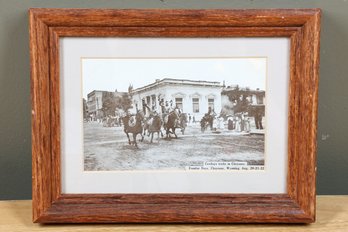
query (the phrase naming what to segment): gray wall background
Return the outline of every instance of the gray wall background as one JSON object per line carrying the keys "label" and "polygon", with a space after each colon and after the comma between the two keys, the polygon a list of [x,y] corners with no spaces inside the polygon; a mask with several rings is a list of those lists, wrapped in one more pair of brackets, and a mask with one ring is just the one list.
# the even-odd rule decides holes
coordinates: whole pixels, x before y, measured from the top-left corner
{"label": "gray wall background", "polygon": [[61,8],[187,8],[191,9],[202,8],[212,9],[217,8],[231,9],[236,8],[319,8],[323,9],[321,44],[321,56],[319,96],[318,145],[318,167],[317,194],[348,194],[348,120],[348,77],[348,0],[342,0],[206,0],[100,0],[0,0],[0,200],[11,199],[31,199],[31,157],[30,106],[30,80],[28,24],[28,8],[34,7]]}

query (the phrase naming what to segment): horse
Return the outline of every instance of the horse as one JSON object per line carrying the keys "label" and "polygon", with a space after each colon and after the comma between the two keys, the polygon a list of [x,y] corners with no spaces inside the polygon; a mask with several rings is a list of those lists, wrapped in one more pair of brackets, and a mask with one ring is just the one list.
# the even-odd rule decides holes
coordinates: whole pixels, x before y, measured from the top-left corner
{"label": "horse", "polygon": [[155,134],[157,131],[158,138],[158,142],[160,138],[159,135],[159,133],[161,133],[161,137],[163,137],[163,134],[161,129],[162,125],[162,121],[160,116],[156,115],[152,117],[145,121],[144,128],[144,134],[145,136],[147,130],[148,134],[148,137],[151,133],[151,144],[153,141],[154,132]]}
{"label": "horse", "polygon": [[185,130],[187,126],[187,114],[185,113],[181,113],[179,116],[179,120],[177,125],[176,127],[181,129],[182,134],[184,135]]}
{"label": "horse", "polygon": [[200,123],[201,127],[201,131],[204,132],[208,127],[209,125],[212,130],[212,126],[214,118],[213,116],[209,115],[206,114],[201,120]]}
{"label": "horse", "polygon": [[173,110],[175,111],[170,112],[169,114],[165,116],[164,124],[163,126],[166,131],[166,138],[169,138],[170,136],[170,134],[174,134],[176,139],[177,137],[175,130],[179,120],[179,116],[177,112],[177,111]]}
{"label": "horse", "polygon": [[[126,115],[126,116],[122,118],[122,120],[124,127],[124,131],[126,134],[128,139],[129,145],[134,144],[137,149],[138,147],[136,140],[137,135],[140,134],[142,137],[141,141],[145,140],[142,134],[143,130],[143,124],[144,116],[142,112],[138,112],[134,115]],[[129,133],[132,133],[133,135],[133,141],[130,140]]]}

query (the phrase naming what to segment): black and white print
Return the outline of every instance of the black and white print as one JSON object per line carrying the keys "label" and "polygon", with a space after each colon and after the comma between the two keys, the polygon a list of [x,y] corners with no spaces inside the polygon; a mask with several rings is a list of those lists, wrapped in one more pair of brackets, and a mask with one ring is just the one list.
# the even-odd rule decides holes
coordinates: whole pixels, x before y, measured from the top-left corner
{"label": "black and white print", "polygon": [[205,170],[209,171],[218,170],[263,170],[265,162],[265,142],[266,122],[265,115],[267,58],[131,58],[127,59],[111,58],[82,58],[83,107],[84,163],[84,171],[184,170],[188,171]]}

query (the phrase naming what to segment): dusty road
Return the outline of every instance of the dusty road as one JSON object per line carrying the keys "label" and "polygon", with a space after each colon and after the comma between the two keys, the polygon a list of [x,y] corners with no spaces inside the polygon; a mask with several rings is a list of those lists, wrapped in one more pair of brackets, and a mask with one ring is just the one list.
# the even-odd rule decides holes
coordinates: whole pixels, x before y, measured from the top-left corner
{"label": "dusty road", "polygon": [[[152,145],[150,142],[150,137],[145,136],[144,142],[138,142],[139,150],[129,144],[126,136],[123,131],[123,127],[104,127],[100,124],[95,122],[84,123],[84,145],[85,171],[96,171],[101,170],[105,171],[112,170],[134,170],[183,169],[187,166],[198,164],[205,162],[222,161],[245,161],[252,165],[264,165],[264,135],[255,135],[236,133],[227,131],[217,134],[207,130],[204,134],[200,131],[199,124],[193,125],[189,125],[186,129],[184,136],[177,129],[178,139],[161,139],[157,140],[157,135],[155,136]],[[142,138],[138,134],[138,139]]]}

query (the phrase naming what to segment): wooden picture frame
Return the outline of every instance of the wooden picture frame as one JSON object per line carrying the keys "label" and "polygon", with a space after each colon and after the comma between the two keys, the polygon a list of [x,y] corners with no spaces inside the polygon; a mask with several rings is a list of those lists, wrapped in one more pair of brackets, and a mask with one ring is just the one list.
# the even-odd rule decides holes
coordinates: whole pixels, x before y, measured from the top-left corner
{"label": "wooden picture frame", "polygon": [[[42,223],[224,223],[310,223],[315,221],[316,171],[316,146],[319,52],[320,22],[321,9],[282,9],[260,10],[122,10],[100,9],[30,9],[31,98],[32,102],[32,171],[33,222]],[[289,99],[287,194],[131,194],[61,194],[61,179],[60,144],[59,37],[287,37],[291,40]]]}

